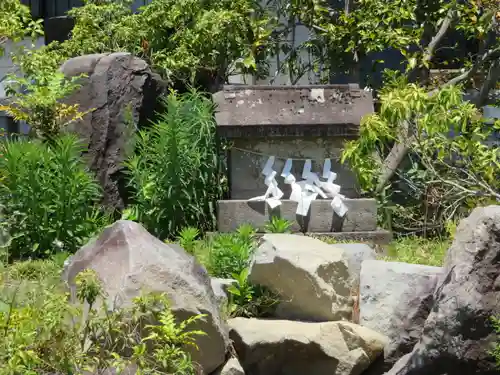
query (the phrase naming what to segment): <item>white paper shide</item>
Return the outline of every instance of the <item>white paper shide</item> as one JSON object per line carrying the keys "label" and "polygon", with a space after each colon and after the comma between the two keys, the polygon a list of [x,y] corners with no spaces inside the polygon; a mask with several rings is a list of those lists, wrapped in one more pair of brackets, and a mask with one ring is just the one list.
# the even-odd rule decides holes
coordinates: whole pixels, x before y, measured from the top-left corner
{"label": "white paper shide", "polygon": [[[312,171],[312,160],[305,160],[300,182],[295,177],[291,172],[293,163],[293,159],[287,159],[281,174],[284,179],[284,183],[291,186],[290,200],[298,203],[296,214],[303,216],[307,216],[312,202],[319,196],[323,199],[331,199],[331,206],[334,211],[339,217],[343,217],[347,213],[348,209],[344,202],[345,198],[340,192],[341,186],[333,183],[337,177],[337,174],[331,170],[331,159],[325,159],[321,176]],[[284,194],[282,190],[278,188],[278,183],[276,179],[277,173],[273,168],[276,158],[270,155],[262,171],[267,189],[264,195],[249,199],[249,201],[265,201],[272,210],[282,204],[281,200]]]}

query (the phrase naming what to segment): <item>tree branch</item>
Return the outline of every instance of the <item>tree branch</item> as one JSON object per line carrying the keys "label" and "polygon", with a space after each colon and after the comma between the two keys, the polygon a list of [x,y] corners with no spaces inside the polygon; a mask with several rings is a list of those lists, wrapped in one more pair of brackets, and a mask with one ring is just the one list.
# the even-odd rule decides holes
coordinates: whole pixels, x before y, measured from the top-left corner
{"label": "tree branch", "polygon": [[483,106],[487,103],[489,94],[491,90],[495,87],[496,83],[500,80],[500,59],[498,59],[492,63],[489,70],[487,77],[483,83],[478,96],[474,100],[474,104],[479,107]]}
{"label": "tree branch", "polygon": [[[375,192],[380,193],[393,176],[400,164],[407,154],[411,145],[415,140],[415,136],[409,133],[409,124],[406,122],[400,126],[400,131],[398,136],[398,140],[394,145],[383,163]],[[435,94],[442,88],[460,83],[471,78],[485,63],[493,59],[500,59],[500,47],[486,51],[475,63],[469,70],[455,77],[447,82],[439,88],[433,90],[428,94],[431,96]],[[481,107],[486,99],[490,89],[497,81],[500,76],[500,63],[496,60],[490,69],[490,73],[484,83],[479,96],[474,102],[476,106]],[[434,51],[439,43],[435,43],[435,41],[439,42],[443,37],[442,30],[446,23],[448,28],[451,24],[444,21],[440,30],[429,44],[428,53],[432,47]]]}
{"label": "tree branch", "polygon": [[454,10],[449,10],[445,18],[442,23],[440,28],[436,34],[431,40],[428,45],[424,54],[423,59],[424,62],[429,63],[432,59],[437,48],[443,40],[444,37],[453,23],[455,19],[456,14]]}
{"label": "tree branch", "polygon": [[[380,193],[384,188],[388,181],[390,181],[400,164],[408,153],[411,145],[415,141],[415,136],[411,132],[411,127],[407,120],[401,124],[398,139],[392,148],[389,154],[384,161],[381,170],[375,192]],[[455,10],[449,10],[440,28],[436,34],[431,40],[424,54],[423,60],[427,63],[431,61],[436,49],[442,41],[452,24],[455,17]]]}
{"label": "tree branch", "polygon": [[[443,84],[440,88],[448,87],[449,86],[458,84],[464,81],[469,79],[488,61],[496,58],[500,58],[500,47],[496,47],[498,48],[487,50],[476,62],[469,70]],[[432,94],[436,93],[439,89],[432,90]]]}

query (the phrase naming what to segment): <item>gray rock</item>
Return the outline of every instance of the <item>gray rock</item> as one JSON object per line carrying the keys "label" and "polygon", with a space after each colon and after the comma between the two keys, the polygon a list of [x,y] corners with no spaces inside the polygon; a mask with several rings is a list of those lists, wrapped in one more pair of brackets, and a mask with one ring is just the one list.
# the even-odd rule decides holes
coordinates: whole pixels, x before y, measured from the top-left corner
{"label": "gray rock", "polygon": [[218,302],[219,306],[223,306],[228,300],[228,293],[227,289],[228,287],[236,282],[237,281],[233,279],[211,278],[210,280],[213,291]]}
{"label": "gray rock", "polygon": [[434,297],[434,305],[424,325],[423,334],[411,353],[401,358],[387,374],[392,375],[439,375],[443,374],[498,375],[499,371],[489,353],[497,338],[490,321],[491,317],[500,315],[500,205],[474,209],[470,216],[462,221],[457,229],[455,238],[445,261],[443,273],[438,281]]}
{"label": "gray rock", "polygon": [[359,284],[360,275],[362,262],[366,260],[377,260],[377,255],[374,249],[369,246],[369,245],[361,243],[338,243],[338,244],[331,245],[341,249],[342,249],[345,257],[348,263],[351,281],[355,287]]}
{"label": "gray rock", "polygon": [[395,262],[388,262],[376,260],[367,260],[362,263],[360,282],[360,324],[379,332],[389,337],[397,337],[401,332],[401,326],[392,318],[398,314],[398,309],[407,304],[416,296],[421,285],[429,285],[442,271],[441,267],[436,267]]}
{"label": "gray rock", "polygon": [[237,318],[229,320],[231,338],[246,375],[360,375],[382,352],[387,340],[384,336],[367,328],[348,322],[298,322],[283,320],[268,320]]}
{"label": "gray rock", "polygon": [[430,312],[433,305],[433,294],[437,283],[438,275],[427,278],[423,278],[420,284],[417,285],[415,290],[404,295],[395,310],[393,315],[390,319],[390,328],[387,334],[389,341],[387,345],[384,349],[384,355],[362,375],[379,375],[384,374],[391,369],[396,362],[404,355],[410,353],[422,335],[424,324]]}
{"label": "gray rock", "polygon": [[[133,151],[133,142],[136,131],[147,124],[154,117],[155,111],[160,109],[157,99],[166,91],[165,85],[158,76],[152,73],[146,62],[128,53],[119,53],[86,55],[73,58],[65,62],[61,67],[61,71],[67,76],[76,76],[84,74],[88,77],[82,80],[82,87],[74,93],[65,102],[69,104],[79,104],[82,111],[92,110],[82,120],[70,125],[69,130],[78,134],[84,140],[88,150],[87,158],[90,167],[95,173],[104,190],[105,203],[112,207],[122,209],[126,203],[127,195],[122,172],[123,162]],[[125,120],[130,115],[134,123],[130,123]]]}
{"label": "gray rock", "polygon": [[216,298],[212,289],[209,276],[199,264],[179,246],[174,244],[165,244],[148,233],[140,224],[129,221],[118,221],[104,230],[101,235],[77,251],[66,268],[62,278],[69,284],[73,297],[75,293],[74,279],[76,275],[84,269],[91,269],[96,271],[102,282],[102,286],[108,297],[108,304],[114,308],[130,305],[133,298],[140,295],[142,291],[166,293],[170,300],[173,313],[182,320],[201,313],[207,316],[189,328],[205,331],[206,336],[199,336],[195,339],[199,349],[189,348],[194,361],[200,365],[204,374],[210,374],[224,362],[229,344],[227,325],[221,318]]}
{"label": "gray rock", "polygon": [[262,245],[257,249],[248,280],[256,284],[263,285],[279,295],[281,301],[276,309],[275,316],[284,319],[312,321],[321,321],[350,320],[352,315],[352,310],[350,294],[349,271],[342,250],[334,247],[312,237],[287,234],[266,234],[262,239]]}
{"label": "gray rock", "polygon": [[212,374],[213,375],[245,375],[245,373],[242,367],[237,358],[232,357],[221,368]]}

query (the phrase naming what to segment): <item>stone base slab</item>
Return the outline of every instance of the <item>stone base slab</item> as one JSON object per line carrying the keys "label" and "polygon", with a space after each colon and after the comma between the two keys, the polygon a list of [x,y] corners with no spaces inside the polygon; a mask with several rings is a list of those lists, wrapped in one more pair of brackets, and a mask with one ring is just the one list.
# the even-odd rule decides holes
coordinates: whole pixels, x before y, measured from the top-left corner
{"label": "stone base slab", "polygon": [[[350,243],[366,243],[372,245],[376,245],[375,250],[379,253],[385,254],[386,252],[384,247],[392,241],[393,237],[391,232],[380,228],[375,231],[349,232],[337,232],[315,233],[308,232],[306,233],[293,233],[297,235],[304,235],[314,237],[320,239],[330,239],[334,241]],[[207,232],[206,236],[213,236],[217,234],[217,232]],[[260,238],[266,233],[256,233],[256,239]]]}
{"label": "stone base slab", "polygon": [[272,210],[265,202],[241,200],[222,200],[218,201],[217,219],[219,232],[231,232],[236,231],[238,227],[244,224],[250,224],[260,232],[264,231],[266,226],[273,216],[283,218],[293,223],[291,228],[292,232],[311,232],[315,233],[332,232],[358,232],[375,231],[377,227],[377,205],[375,199],[346,199],[345,203],[348,208],[346,216],[341,218],[336,215],[330,205],[331,200],[316,200],[312,202],[308,217],[296,215],[297,203],[289,200],[282,200],[282,205]]}
{"label": "stone base slab", "polygon": [[[380,228],[374,231],[348,232],[338,232],[316,233],[306,233],[306,235],[312,236],[316,238],[327,238],[335,241],[342,242],[346,242],[367,243],[375,245],[383,246],[387,245],[392,241],[393,237],[391,231],[384,230]],[[379,253],[380,251],[385,252],[384,248],[378,248],[376,249]]]}

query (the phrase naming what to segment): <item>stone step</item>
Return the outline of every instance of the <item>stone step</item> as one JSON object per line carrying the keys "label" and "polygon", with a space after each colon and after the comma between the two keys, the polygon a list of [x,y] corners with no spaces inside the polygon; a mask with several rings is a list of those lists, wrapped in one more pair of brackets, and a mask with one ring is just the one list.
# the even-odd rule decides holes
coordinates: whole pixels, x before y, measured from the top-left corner
{"label": "stone step", "polygon": [[312,202],[308,217],[296,216],[297,203],[289,200],[283,200],[281,205],[272,211],[265,202],[259,201],[237,200],[218,200],[217,218],[218,232],[231,232],[236,231],[238,227],[244,224],[251,224],[257,231],[262,232],[273,216],[277,216],[293,222],[291,232],[311,232],[315,233],[348,232],[368,232],[377,230],[377,205],[375,199],[363,198],[359,199],[348,199],[344,201],[349,210],[343,219],[336,215],[330,205],[331,200],[316,200]]}

